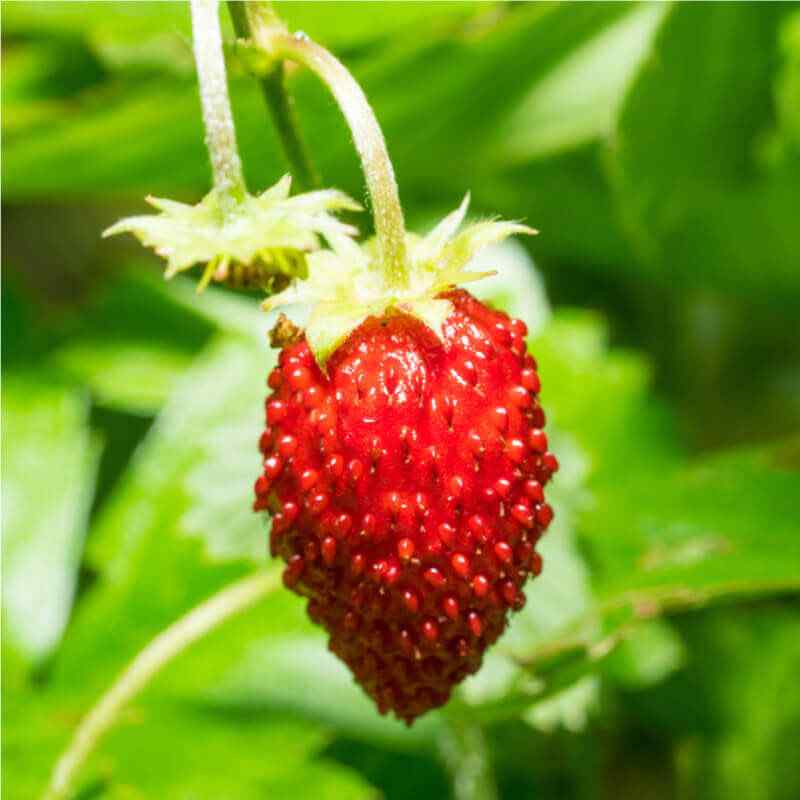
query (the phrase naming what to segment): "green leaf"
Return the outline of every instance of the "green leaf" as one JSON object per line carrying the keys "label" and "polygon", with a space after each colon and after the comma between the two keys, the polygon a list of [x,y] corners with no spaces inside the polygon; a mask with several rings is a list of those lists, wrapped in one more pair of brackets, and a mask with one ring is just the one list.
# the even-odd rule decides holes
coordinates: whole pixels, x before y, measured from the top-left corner
{"label": "green leaf", "polygon": [[524,719],[535,728],[543,732],[551,734],[560,727],[573,733],[583,732],[587,727],[590,713],[597,710],[600,686],[598,678],[592,675],[580,676],[577,672],[569,685],[551,696],[546,697],[535,704],[524,715]]}
{"label": "green leaf", "polygon": [[[715,662],[736,665],[729,673],[716,674],[720,684],[716,691],[709,686],[709,691],[725,725],[706,750],[692,765],[697,771],[697,779],[709,785],[709,797],[722,799],[736,793],[738,797],[749,800],[764,797],[789,800],[800,791],[800,774],[788,766],[792,763],[792,748],[800,729],[800,706],[795,679],[800,669],[800,627],[795,608],[784,614],[776,609],[771,616],[746,613],[707,631],[701,647],[693,640],[694,651],[703,651],[706,659],[716,657]],[[713,666],[706,661],[705,681],[714,681]],[[775,702],[764,702],[769,696]]]}
{"label": "green leaf", "polygon": [[[603,31],[630,13],[634,6],[623,3],[615,4],[519,6],[503,16],[481,36],[457,38],[437,42],[418,53],[410,52],[384,64],[378,63],[363,72],[366,93],[372,100],[385,128],[390,149],[405,187],[412,186],[429,199],[434,176],[459,196],[470,187],[477,193],[489,167],[494,171],[502,155],[497,153],[497,130],[507,116],[514,114],[532,89]],[[507,212],[512,218],[519,213],[519,201],[515,209]],[[405,82],[397,83],[399,74],[405,75]],[[431,124],[419,124],[419,120],[432,120]]]}
{"label": "green leaf", "polygon": [[177,297],[181,290],[167,292],[163,283],[144,272],[141,263],[125,271],[69,326],[69,334],[52,353],[48,364],[88,388],[96,405],[133,415],[152,416],[161,408],[180,377],[217,327],[195,300],[194,306]]}
{"label": "green leaf", "polygon": [[638,711],[634,724],[645,724],[651,736],[659,737],[678,757],[675,762],[678,783],[691,792],[702,786],[702,796],[711,800],[723,800],[734,795],[745,800],[790,800],[800,791],[800,774],[795,768],[793,755],[800,724],[800,702],[795,677],[800,666],[800,622],[796,602],[772,602],[718,609],[680,619],[680,633],[690,655],[685,667],[659,688],[637,698]]}
{"label": "green leaf", "polygon": [[14,4],[4,16],[4,27],[7,34],[18,35],[45,34],[76,37],[86,35],[90,40],[121,33],[120,29],[134,31],[139,35],[154,34],[165,29],[179,31],[188,35],[190,31],[190,18],[188,8],[175,4],[161,9],[157,3],[147,2],[120,5],[114,2],[100,2],[76,5],[63,5],[59,2],[31,0]]}
{"label": "green leaf", "polygon": [[[498,119],[513,111],[527,90],[589,41],[632,10],[627,4],[595,4],[575,7],[547,6],[516,9],[514,14],[501,13],[479,38],[455,35],[447,25],[416,32],[413,40],[401,39],[402,46],[348,60],[376,108],[405,189],[429,197],[431,184],[453,186],[459,197],[485,172],[482,168],[495,149],[494,136]],[[178,187],[198,194],[208,190],[208,170],[203,146],[198,103],[193,82],[163,79],[107,85],[101,102],[91,94],[72,99],[80,104],[80,113],[74,113],[74,106],[54,108],[47,125],[36,124],[9,142],[3,188],[19,197],[44,192],[150,191],[170,194]],[[314,121],[306,126],[310,147],[330,183],[359,193],[361,185],[358,165],[338,113],[310,76],[305,74],[291,85],[302,119]],[[264,186],[276,180],[282,159],[277,141],[270,130],[265,131],[263,101],[253,80],[232,80],[238,138],[253,186]],[[392,18],[383,6],[371,14],[349,13],[340,7],[319,19],[359,20]],[[47,10],[36,10],[37,24],[46,24]],[[332,44],[323,30],[319,31],[320,42]],[[420,119],[436,121],[435,125],[414,124]],[[454,132],[467,130],[471,136],[454,136]],[[54,13],[53,26],[60,24],[59,13]],[[86,156],[80,167],[75,158]],[[142,183],[148,175],[155,183]],[[109,141],[125,145],[104,146]]]}
{"label": "green leaf", "polygon": [[[30,112],[38,107],[47,109],[49,104],[95,84],[103,78],[102,69],[76,39],[13,43],[4,54],[3,105],[21,113],[22,119],[17,119],[10,123],[12,127],[29,125],[36,117]],[[58,81],[53,80],[53,75],[58,75]]]}
{"label": "green leaf", "polygon": [[[178,450],[186,436],[192,436],[192,460],[175,479],[187,494],[187,509],[175,523],[178,534],[196,537],[203,541],[210,557],[223,560],[247,558],[259,563],[265,556],[267,531],[262,521],[252,510],[252,485],[262,468],[257,442],[264,426],[263,404],[265,395],[263,378],[275,364],[276,354],[265,345],[260,346],[222,344],[197,365],[175,394],[160,421],[158,447],[164,454]],[[198,403],[197,396],[210,398],[208,403]],[[160,454],[152,453],[155,464],[162,460]]]}
{"label": "green leaf", "polygon": [[607,326],[599,316],[586,311],[560,310],[548,327],[530,341],[530,349],[537,359],[542,377],[542,402],[548,413],[548,417],[559,429],[569,433],[587,457],[590,481],[601,480],[616,482],[619,476],[630,474],[630,464],[644,460],[656,471],[679,462],[682,453],[673,420],[662,402],[650,394],[651,371],[647,362],[638,354],[609,347]]}
{"label": "green leaf", "polygon": [[[196,703],[176,703],[168,698],[156,698],[131,709],[124,724],[112,734],[93,760],[99,780],[108,783],[107,797],[128,798],[133,790],[145,797],[214,799],[312,796],[316,798],[373,798],[374,790],[354,771],[320,757],[319,752],[330,737],[324,729],[296,718],[215,708]],[[236,763],[235,772],[219,767]]]}
{"label": "green leaf", "polygon": [[628,84],[648,46],[653,33],[668,7],[661,4],[641,4],[629,13],[598,28],[595,36],[567,53],[564,59],[545,74],[498,124],[493,140],[497,154],[489,155],[498,165],[511,166],[569,149],[609,135],[613,129],[618,109]]}
{"label": "green leaf", "polygon": [[[76,796],[96,792],[113,799],[140,796],[167,798],[262,798],[266,791],[271,796],[374,797],[374,791],[357,773],[325,758],[320,752],[332,737],[328,730],[312,723],[283,715],[214,707],[195,698],[184,700],[152,691],[123,711],[115,728],[103,739],[78,776]],[[3,744],[3,790],[11,796],[40,797],[55,760],[82,710],[71,695],[27,691],[11,700],[11,712],[4,703],[3,718],[8,727]]]}
{"label": "green leaf", "polygon": [[740,291],[756,289],[775,291],[777,286],[797,291],[797,271],[791,266],[800,243],[790,197],[796,182],[790,171],[767,171],[758,162],[759,145],[767,133],[772,112],[772,84],[778,26],[788,7],[745,4],[678,4],[669,9],[620,112],[613,148],[613,173],[620,207],[643,260],[663,283],[678,281],[690,285],[712,285]]}
{"label": "green leaf", "polygon": [[[275,354],[264,344],[259,346],[246,340],[223,339],[213,343],[181,379],[136,458],[125,489],[115,504],[128,515],[137,504],[152,506],[151,496],[160,490],[172,493],[172,500],[162,513],[170,514],[170,535],[197,537],[211,558],[263,560],[265,535],[258,517],[252,511],[252,485],[259,472],[258,438],[263,427],[264,377],[275,363]],[[91,552],[104,563],[124,562],[124,553],[119,552],[119,532],[105,523],[96,535]]]}
{"label": "green leaf", "polygon": [[686,664],[687,655],[684,644],[671,625],[663,619],[653,619],[635,626],[631,633],[623,639],[604,666],[603,674],[609,676],[614,682],[627,688],[640,689],[659,683]]}
{"label": "green leaf", "polygon": [[777,77],[776,86],[776,97],[778,129],[776,133],[779,156],[786,159],[794,158],[796,164],[800,149],[800,109],[796,100],[800,90],[800,12],[796,11],[786,18],[781,27],[780,40],[783,59],[782,67]]}
{"label": "green leaf", "polygon": [[[231,339],[214,342],[206,354],[186,373],[136,453],[126,473],[106,503],[93,529],[87,558],[100,576],[87,596],[56,662],[52,680],[65,687],[80,679],[88,692],[108,684],[123,664],[154,635],[229,580],[241,575],[254,560],[263,561],[266,548],[266,533],[252,509],[251,487],[259,468],[258,442],[263,374],[272,356],[247,340]],[[85,675],[87,658],[93,659],[91,680]],[[107,627],[110,619],[124,620],[124,624]]]}
{"label": "green leaf", "polygon": [[430,36],[442,31],[459,30],[462,24],[481,13],[473,3],[461,1],[457,2],[434,0],[434,2],[416,3],[369,4],[357,9],[346,4],[312,5],[302,2],[287,2],[281,5],[279,12],[292,30],[301,30],[315,40],[328,43],[332,47],[353,49],[371,43],[382,43],[391,37],[397,39],[420,35]]}
{"label": "green leaf", "polygon": [[213,286],[200,297],[196,291],[192,281],[179,277],[167,286],[163,296],[190,316],[202,319],[203,323],[220,333],[242,337],[260,345],[268,341],[268,334],[276,320],[276,316],[265,315],[253,298],[235,294]]}
{"label": "green leaf", "polygon": [[[84,36],[109,67],[131,67],[130,62],[113,59],[114,54],[125,46],[132,50],[135,40],[145,52],[153,52],[155,42],[160,42],[166,51],[168,36],[176,50],[178,43],[183,43],[191,60],[189,41],[191,30],[188,6],[177,4],[162,7],[159,2],[138,2],[124,5],[114,2],[95,2],[71,6],[43,0],[13,3],[4,16],[4,31],[12,35]],[[283,2],[279,11],[292,29],[298,29],[333,46],[353,48],[384,40],[389,37],[453,26],[477,14],[474,4],[467,2],[398,3],[387,6],[374,4],[359,9],[343,4],[310,6],[301,2]],[[225,32],[233,34],[227,12],[221,7],[221,21]]]}
{"label": "green leaf", "polygon": [[100,447],[88,428],[88,406],[84,394],[76,389],[59,385],[39,374],[12,373],[5,376],[3,388],[3,424],[2,445],[4,468],[3,483],[3,638],[32,665],[39,665],[50,656],[61,640],[71,612],[83,549],[87,517],[94,492],[95,477]]}
{"label": "green leaf", "polygon": [[481,273],[491,273],[469,287],[469,291],[479,299],[503,310],[511,316],[523,320],[531,333],[539,333],[550,319],[551,311],[542,276],[524,247],[514,239],[488,247],[472,259],[470,266],[473,271]]}
{"label": "green leaf", "polygon": [[264,713],[288,713],[330,725],[348,736],[397,748],[407,749],[428,745],[440,726],[439,714],[430,714],[409,729],[401,722],[378,714],[373,703],[355,683],[347,667],[327,650],[324,634],[307,623],[297,625],[298,633],[289,632],[250,643],[242,657],[232,664],[221,680],[209,693],[209,699],[221,707],[260,709]]}
{"label": "green leaf", "polygon": [[606,606],[639,604],[646,617],[648,605],[705,603],[709,599],[800,588],[800,554],[791,507],[792,499],[800,490],[800,472],[775,451],[738,451],[689,464],[678,445],[677,435],[667,413],[650,396],[648,371],[640,359],[616,353],[605,354],[602,329],[586,315],[581,318],[560,317],[534,342],[533,349],[539,359],[543,385],[543,400],[558,428],[569,431],[588,456],[590,504],[577,523],[580,537],[589,554],[594,584]]}
{"label": "green leaf", "polygon": [[81,319],[71,325],[66,340],[52,351],[48,364],[89,389],[95,405],[132,415],[153,416],[160,410],[215,331],[243,337],[264,348],[268,332],[276,320],[260,311],[253,299],[212,288],[199,297],[192,281],[180,277],[168,284],[146,272],[143,264],[135,261],[92,306],[82,310]]}
{"label": "green leaf", "polygon": [[[585,537],[594,558],[600,595],[620,601],[688,604],[703,603],[718,597],[800,590],[800,546],[793,517],[793,499],[800,491],[800,470],[779,464],[775,453],[739,451],[704,460],[684,468],[654,474],[644,463],[636,466],[637,474],[615,487],[609,485],[597,494],[597,508],[585,522]],[[622,529],[613,519],[613,509],[630,509]]]}
{"label": "green leaf", "polygon": [[149,341],[135,342],[96,340],[70,342],[55,353],[55,362],[65,373],[86,383],[89,387],[96,402],[100,405],[142,415],[152,415],[160,408],[174,385],[176,378],[189,366],[190,358],[179,350],[170,348],[168,344]]}
{"label": "green leaf", "polygon": [[[188,287],[178,282],[168,290],[127,283],[111,294],[92,317],[90,330],[116,311],[126,335],[132,337],[139,323],[157,333],[162,323],[177,325],[177,342],[203,340],[211,326],[228,326],[229,333],[213,340],[182,377],[93,524],[86,562],[98,576],[88,592],[55,663],[51,681],[57,687],[83,686],[81,694],[100,691],[149,639],[190,608],[266,557],[266,532],[252,509],[251,486],[259,471],[258,438],[262,425],[263,381],[274,358],[265,343],[266,316],[258,312],[256,304],[211,291],[201,299]],[[143,306],[150,316],[134,315],[126,301]],[[124,620],[124,624],[109,625],[109,620]],[[206,312],[207,320],[198,319],[200,310]]]}

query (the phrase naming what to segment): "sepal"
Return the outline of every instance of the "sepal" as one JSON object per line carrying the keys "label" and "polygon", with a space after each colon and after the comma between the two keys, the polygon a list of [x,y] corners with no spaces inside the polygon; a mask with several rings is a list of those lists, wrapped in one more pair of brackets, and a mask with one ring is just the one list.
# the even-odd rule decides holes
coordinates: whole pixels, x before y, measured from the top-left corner
{"label": "sepal", "polygon": [[212,280],[225,280],[239,267],[256,268],[266,285],[271,278],[303,278],[306,274],[306,254],[319,249],[322,237],[337,250],[359,232],[334,216],[335,212],[360,210],[360,206],[345,194],[335,190],[319,190],[290,197],[291,177],[286,175],[273,186],[256,196],[247,194],[231,207],[223,208],[217,193],[212,190],[196,206],[149,196],[146,201],[161,213],[124,218],[108,228],[102,236],[131,232],[146,246],[151,248],[167,262],[165,277],[169,278],[198,264],[207,265],[199,288]]}
{"label": "sepal", "polygon": [[461,205],[424,236],[407,235],[406,244],[408,283],[401,289],[387,285],[385,270],[375,263],[378,255],[374,240],[360,246],[350,239],[339,241],[334,251],[321,250],[310,254],[307,259],[308,277],[302,280],[295,279],[287,289],[267,299],[263,308],[270,310],[280,306],[301,303],[312,307],[306,330],[306,338],[317,361],[323,368],[330,355],[344,342],[351,332],[370,316],[381,316],[393,310],[415,316],[440,336],[445,321],[452,311],[452,304],[439,296],[457,286],[495,273],[470,271],[469,263],[480,250],[515,234],[536,234],[535,230],[516,222],[487,220],[471,224],[459,231],[466,215],[469,199],[468,194]]}

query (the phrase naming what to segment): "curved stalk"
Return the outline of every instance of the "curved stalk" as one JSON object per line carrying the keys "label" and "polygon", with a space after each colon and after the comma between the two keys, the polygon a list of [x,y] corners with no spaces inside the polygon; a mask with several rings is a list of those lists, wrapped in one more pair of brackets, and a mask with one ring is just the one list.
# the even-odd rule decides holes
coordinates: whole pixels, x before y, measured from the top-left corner
{"label": "curved stalk", "polygon": [[57,762],[42,800],[63,800],[67,798],[79,771],[102,737],[114,724],[123,708],[141,691],[162,668],[192,644],[232,616],[247,609],[263,598],[279,585],[279,572],[260,572],[233,583],[190,611],[153,639],[135,658],[83,719],[76,730],[68,746]]}
{"label": "curved stalk", "polygon": [[402,288],[407,284],[407,272],[405,260],[405,227],[395,175],[382,132],[363,90],[348,71],[331,53],[302,34],[290,34],[276,21],[273,13],[260,2],[246,3],[246,10],[253,43],[270,58],[292,60],[309,68],[326,84],[337,102],[349,126],[362,166],[371,202],[382,267],[391,286]]}
{"label": "curved stalk", "polygon": [[206,142],[211,162],[214,186],[226,212],[244,197],[246,190],[238,149],[228,89],[217,0],[191,0],[191,10],[194,54],[197,68]]}

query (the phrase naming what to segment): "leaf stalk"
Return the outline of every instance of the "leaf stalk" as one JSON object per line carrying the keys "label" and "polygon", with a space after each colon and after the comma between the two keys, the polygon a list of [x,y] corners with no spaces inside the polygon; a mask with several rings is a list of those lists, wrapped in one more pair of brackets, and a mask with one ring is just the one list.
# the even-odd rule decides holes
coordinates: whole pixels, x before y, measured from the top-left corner
{"label": "leaf stalk", "polygon": [[169,663],[191,645],[232,616],[245,610],[272,592],[279,584],[279,573],[272,571],[253,574],[231,584],[186,614],[154,638],[134,659],[82,720],[55,766],[49,785],[43,796],[43,800],[66,800],[80,770],[103,736],[111,729],[126,705]]}

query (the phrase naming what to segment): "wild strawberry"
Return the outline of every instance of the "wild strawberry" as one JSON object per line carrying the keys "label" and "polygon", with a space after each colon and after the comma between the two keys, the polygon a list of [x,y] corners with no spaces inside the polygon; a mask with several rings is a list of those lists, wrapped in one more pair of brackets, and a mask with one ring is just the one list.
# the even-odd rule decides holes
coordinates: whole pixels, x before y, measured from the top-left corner
{"label": "wild strawberry", "polygon": [[256,509],[268,509],[273,516],[271,550],[285,560],[284,584],[308,599],[308,615],[328,630],[330,649],[344,660],[383,714],[390,710],[407,722],[446,702],[454,685],[479,668],[484,651],[502,634],[509,612],[524,606],[523,583],[542,569],[535,545],[553,517],[542,490],[558,466],[542,429],[545,418],[538,399],[540,383],[535,360],[525,350],[526,325],[484,305],[464,290],[443,294],[452,306],[438,336],[419,319],[399,312],[367,318],[332,354],[323,373],[304,338],[285,347],[268,382],[273,391],[266,404],[267,427],[260,440],[265,468],[256,483]]}
{"label": "wild strawberry", "polygon": [[255,508],[272,513],[271,549],[286,561],[285,585],[308,597],[308,614],[330,632],[330,648],[346,662],[383,714],[390,709],[406,722],[447,701],[453,686],[479,667],[484,650],[502,634],[508,611],[522,608],[524,580],[542,569],[535,545],[553,517],[542,491],[558,464],[547,448],[535,360],[525,353],[525,324],[486,307],[456,286],[485,276],[466,269],[476,252],[511,235],[536,233],[520,223],[485,219],[460,231],[469,197],[424,237],[407,234],[393,169],[380,129],[361,90],[335,58],[305,37],[279,35],[275,58],[293,58],[317,72],[341,104],[362,162],[373,211],[376,240],[362,244],[352,238],[358,231],[335,218],[334,212],[360,208],[341,192],[326,190],[289,197],[289,176],[256,197],[247,192],[236,147],[216,13],[209,4],[195,4],[193,14],[202,102],[215,188],[196,206],[151,198],[160,214],[126,218],[104,233],[131,232],[167,260],[167,278],[202,262],[201,289],[212,280],[276,292],[264,306],[301,303],[312,306],[302,339],[286,343],[268,383],[267,426],[260,440],[264,470],[255,482]]}

